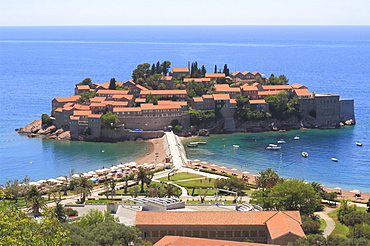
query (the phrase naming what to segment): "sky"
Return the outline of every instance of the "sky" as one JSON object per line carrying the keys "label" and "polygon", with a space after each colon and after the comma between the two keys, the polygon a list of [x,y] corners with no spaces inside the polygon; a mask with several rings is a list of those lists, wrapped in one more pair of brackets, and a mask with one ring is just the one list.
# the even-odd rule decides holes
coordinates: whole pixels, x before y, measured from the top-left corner
{"label": "sky", "polygon": [[370,25],[370,0],[227,0],[103,0],[0,0],[0,26],[58,26],[81,25]]}

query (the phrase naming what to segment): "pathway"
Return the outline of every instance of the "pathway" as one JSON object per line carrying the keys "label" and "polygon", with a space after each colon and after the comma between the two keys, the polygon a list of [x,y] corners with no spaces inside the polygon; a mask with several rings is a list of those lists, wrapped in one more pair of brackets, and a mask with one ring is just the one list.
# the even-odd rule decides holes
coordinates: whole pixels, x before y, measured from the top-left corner
{"label": "pathway", "polygon": [[323,236],[327,237],[327,236],[331,234],[335,228],[335,222],[328,214],[337,208],[325,207],[323,211],[319,212],[315,212],[315,215],[319,215],[321,219],[324,219],[326,223],[326,227],[323,232]]}

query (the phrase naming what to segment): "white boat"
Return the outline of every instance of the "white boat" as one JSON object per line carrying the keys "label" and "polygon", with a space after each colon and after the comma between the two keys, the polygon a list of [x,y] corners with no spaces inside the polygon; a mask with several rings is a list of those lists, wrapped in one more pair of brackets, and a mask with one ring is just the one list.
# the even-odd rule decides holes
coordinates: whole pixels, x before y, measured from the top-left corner
{"label": "white boat", "polygon": [[308,157],[308,153],[307,152],[303,152],[301,153],[303,157]]}
{"label": "white boat", "polygon": [[299,136],[296,136],[292,139],[297,140],[301,139],[300,138]]}
{"label": "white boat", "polygon": [[331,158],[332,161],[337,162],[338,162],[338,159],[336,158]]}
{"label": "white boat", "polygon": [[233,145],[234,148],[239,148],[241,146],[237,145]]}
{"label": "white boat", "polygon": [[278,145],[274,144],[269,144],[270,147],[278,147]]}
{"label": "white boat", "polygon": [[281,146],[276,146],[278,145],[272,146],[272,144],[271,144],[264,149],[269,150],[277,150],[281,149]]}
{"label": "white boat", "polygon": [[281,140],[277,141],[278,144],[282,144],[286,143],[284,139],[279,139]]}
{"label": "white boat", "polygon": [[356,142],[357,147],[358,146],[362,146],[362,143]]}

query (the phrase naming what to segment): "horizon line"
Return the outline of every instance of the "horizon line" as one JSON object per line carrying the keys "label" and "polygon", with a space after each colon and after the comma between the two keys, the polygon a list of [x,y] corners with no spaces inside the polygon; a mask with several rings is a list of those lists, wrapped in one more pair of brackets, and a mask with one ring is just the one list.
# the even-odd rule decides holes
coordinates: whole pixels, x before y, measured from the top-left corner
{"label": "horizon line", "polygon": [[115,25],[116,24],[106,25],[81,25],[75,24],[77,25],[0,25],[0,27],[108,27],[129,26],[135,27],[146,26],[164,26],[168,27],[175,26],[212,26],[216,27],[219,26],[331,26],[335,27],[346,26],[370,26],[370,24],[280,24],[239,24],[221,25],[223,24],[218,25],[208,24],[210,25],[205,24],[200,25],[182,24],[173,25],[151,24],[135,24],[123,25],[119,24]]}

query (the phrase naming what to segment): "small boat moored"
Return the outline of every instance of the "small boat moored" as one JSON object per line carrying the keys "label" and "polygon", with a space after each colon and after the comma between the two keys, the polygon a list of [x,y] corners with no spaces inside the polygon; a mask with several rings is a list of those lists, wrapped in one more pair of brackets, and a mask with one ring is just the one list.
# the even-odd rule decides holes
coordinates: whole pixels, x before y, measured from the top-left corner
{"label": "small boat moored", "polygon": [[359,146],[363,146],[362,143],[356,142],[356,145]]}
{"label": "small boat moored", "polygon": [[208,143],[205,141],[201,141],[197,142],[199,145],[206,145]]}
{"label": "small boat moored", "polygon": [[299,136],[296,136],[292,139],[297,140],[301,139],[300,138]]}
{"label": "small boat moored", "polygon": [[301,153],[303,157],[308,157],[308,153],[307,152],[303,152]]}
{"label": "small boat moored", "polygon": [[338,159],[336,158],[331,158],[332,161],[337,162],[338,162]]}
{"label": "small boat moored", "polygon": [[281,140],[277,141],[278,144],[282,144],[286,143],[284,139],[279,139]]}
{"label": "small boat moored", "polygon": [[198,142],[189,142],[191,143],[187,144],[187,147],[191,147],[190,148],[194,147],[198,147]]}
{"label": "small boat moored", "polygon": [[234,148],[239,148],[241,146],[237,145],[233,145]]}
{"label": "small boat moored", "polygon": [[277,150],[282,149],[280,148],[282,147],[275,144],[268,144],[270,145],[265,148],[267,150]]}

